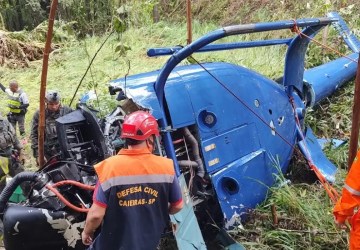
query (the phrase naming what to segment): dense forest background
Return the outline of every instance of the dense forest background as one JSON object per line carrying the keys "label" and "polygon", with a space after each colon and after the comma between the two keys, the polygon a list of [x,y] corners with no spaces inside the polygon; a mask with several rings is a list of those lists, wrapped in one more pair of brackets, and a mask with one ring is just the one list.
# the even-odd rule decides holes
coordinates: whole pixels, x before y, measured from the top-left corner
{"label": "dense forest background", "polygon": [[[107,87],[109,81],[130,74],[135,74],[160,69],[168,57],[147,58],[146,49],[153,47],[167,47],[177,45],[186,45],[186,0],[59,0],[54,29],[49,65],[47,88],[61,90],[63,104],[68,104],[78,86],[83,82],[78,94],[95,89],[100,99],[94,104],[103,116],[117,103],[109,95]],[[347,232],[339,230],[335,227],[331,213],[332,204],[321,186],[317,183],[299,155],[295,155],[293,165],[288,176],[278,176],[282,188],[274,187],[269,190],[269,199],[256,209],[243,229],[234,230],[232,235],[248,249],[344,249],[348,247]],[[26,128],[29,135],[32,115],[39,106],[39,91],[43,52],[51,0],[0,0],[0,80],[5,86],[12,79],[17,79],[30,98],[30,105],[26,120]],[[281,0],[192,0],[193,40],[219,27],[229,25],[324,16],[332,10],[340,13],[354,33],[360,37],[360,7],[357,0],[311,0],[303,1]],[[354,86],[351,82],[334,95],[308,111],[306,120],[318,137],[349,140]],[[193,55],[199,62],[224,61],[241,65],[257,71],[275,80],[283,75],[285,47],[258,48],[225,52],[201,53]],[[306,67],[313,67],[338,57],[335,53],[312,43],[309,47],[306,58]],[[335,186],[340,190],[346,171],[340,171],[346,166],[348,144],[337,149],[325,148],[327,155],[340,169]],[[318,40],[344,53],[349,52],[339,35],[334,29],[328,28],[316,36]],[[289,30],[255,34],[235,38],[246,40],[292,37],[293,33]],[[29,143],[25,146],[27,157],[26,168],[36,170]],[[0,92],[0,113],[6,114],[5,96]],[[275,206],[279,217],[279,225],[274,225],[271,210]]]}
{"label": "dense forest background", "polygon": [[[109,30],[112,21],[114,17],[119,17],[132,25],[145,25],[151,22],[165,21],[170,22],[181,22],[186,20],[186,0],[78,0],[60,0],[58,4],[57,19],[67,23],[74,22],[74,28],[79,35],[90,34],[101,34]],[[356,11],[359,7],[355,5],[357,0],[316,0],[299,2],[287,0],[220,0],[216,1],[206,0],[191,0],[193,18],[201,22],[215,22],[222,25],[245,23],[262,20],[270,20],[288,18],[296,18],[304,15],[308,16],[321,15],[331,10],[338,10],[348,8],[352,6],[345,14],[356,14]],[[0,0],[0,29],[11,31],[32,30],[41,23],[47,20],[51,3],[51,0]],[[353,15],[353,20],[357,22],[355,17]]]}

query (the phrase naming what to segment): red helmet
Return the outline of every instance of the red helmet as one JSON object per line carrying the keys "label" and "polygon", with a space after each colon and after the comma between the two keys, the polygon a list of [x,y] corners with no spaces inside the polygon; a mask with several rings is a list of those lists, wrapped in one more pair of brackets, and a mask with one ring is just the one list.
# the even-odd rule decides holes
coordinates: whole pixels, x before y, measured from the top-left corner
{"label": "red helmet", "polygon": [[140,141],[144,141],[152,135],[160,136],[159,135],[158,125],[156,120],[150,113],[143,111],[137,111],[130,114],[125,117],[124,122],[122,126],[121,138],[127,138],[136,140]]}

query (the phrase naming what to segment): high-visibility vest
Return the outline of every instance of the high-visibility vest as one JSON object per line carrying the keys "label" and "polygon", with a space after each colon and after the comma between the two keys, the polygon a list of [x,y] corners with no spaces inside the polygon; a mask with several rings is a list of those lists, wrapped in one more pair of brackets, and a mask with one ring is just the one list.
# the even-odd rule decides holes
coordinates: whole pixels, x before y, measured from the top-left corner
{"label": "high-visibility vest", "polygon": [[21,105],[20,97],[23,92],[21,89],[14,93],[10,89],[6,89],[5,92],[7,93],[8,97],[8,106],[11,113],[14,113],[19,114],[21,111],[20,107]]}
{"label": "high-visibility vest", "polygon": [[358,196],[360,196],[360,151],[358,151],[357,155],[352,165],[349,173],[347,177],[346,178],[344,187],[347,191],[353,195]]}
{"label": "high-visibility vest", "polygon": [[9,173],[9,162],[10,162],[8,158],[6,157],[4,157],[0,156],[0,182],[4,180],[5,179],[7,174]]}
{"label": "high-visibility vest", "polygon": [[[94,249],[156,249],[159,240],[163,231],[167,224],[168,216],[168,204],[170,196],[171,186],[175,177],[175,172],[173,166],[173,162],[169,159],[151,154],[148,149],[122,149],[118,154],[98,163],[95,167],[103,193],[108,197],[106,206],[107,208],[100,235],[96,239],[93,244]],[[146,224],[138,222],[146,220]],[[117,236],[113,237],[115,231]]]}
{"label": "high-visibility vest", "polygon": [[338,201],[335,206],[333,212],[338,222],[343,222],[354,214],[354,209],[360,206],[360,150],[359,150],[356,157],[346,178],[343,190],[342,191],[342,197]]}

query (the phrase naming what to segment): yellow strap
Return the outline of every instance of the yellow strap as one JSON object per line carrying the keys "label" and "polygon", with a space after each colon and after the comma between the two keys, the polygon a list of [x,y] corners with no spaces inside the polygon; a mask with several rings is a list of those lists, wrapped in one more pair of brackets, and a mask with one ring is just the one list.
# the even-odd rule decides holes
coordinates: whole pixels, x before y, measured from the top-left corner
{"label": "yellow strap", "polygon": [[21,103],[19,100],[13,100],[9,99],[8,101],[8,105],[14,107],[20,107]]}
{"label": "yellow strap", "polygon": [[[9,159],[6,157],[4,157],[0,156],[0,168],[2,171],[4,175],[5,177],[9,172]],[[0,173],[0,177],[2,174],[2,173]]]}
{"label": "yellow strap", "polygon": [[8,108],[10,109],[8,110],[12,113],[20,113],[21,111],[21,109]]}

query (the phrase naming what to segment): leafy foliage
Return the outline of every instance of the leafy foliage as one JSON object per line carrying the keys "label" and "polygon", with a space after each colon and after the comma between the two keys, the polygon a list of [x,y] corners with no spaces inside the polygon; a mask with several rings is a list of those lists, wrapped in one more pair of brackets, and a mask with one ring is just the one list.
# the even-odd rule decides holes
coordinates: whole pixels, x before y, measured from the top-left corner
{"label": "leafy foliage", "polygon": [[37,0],[5,0],[0,2],[0,14],[2,18],[5,28],[11,31],[17,31],[25,29],[32,29],[46,18],[46,13],[45,9],[43,9],[41,5],[41,1]]}

